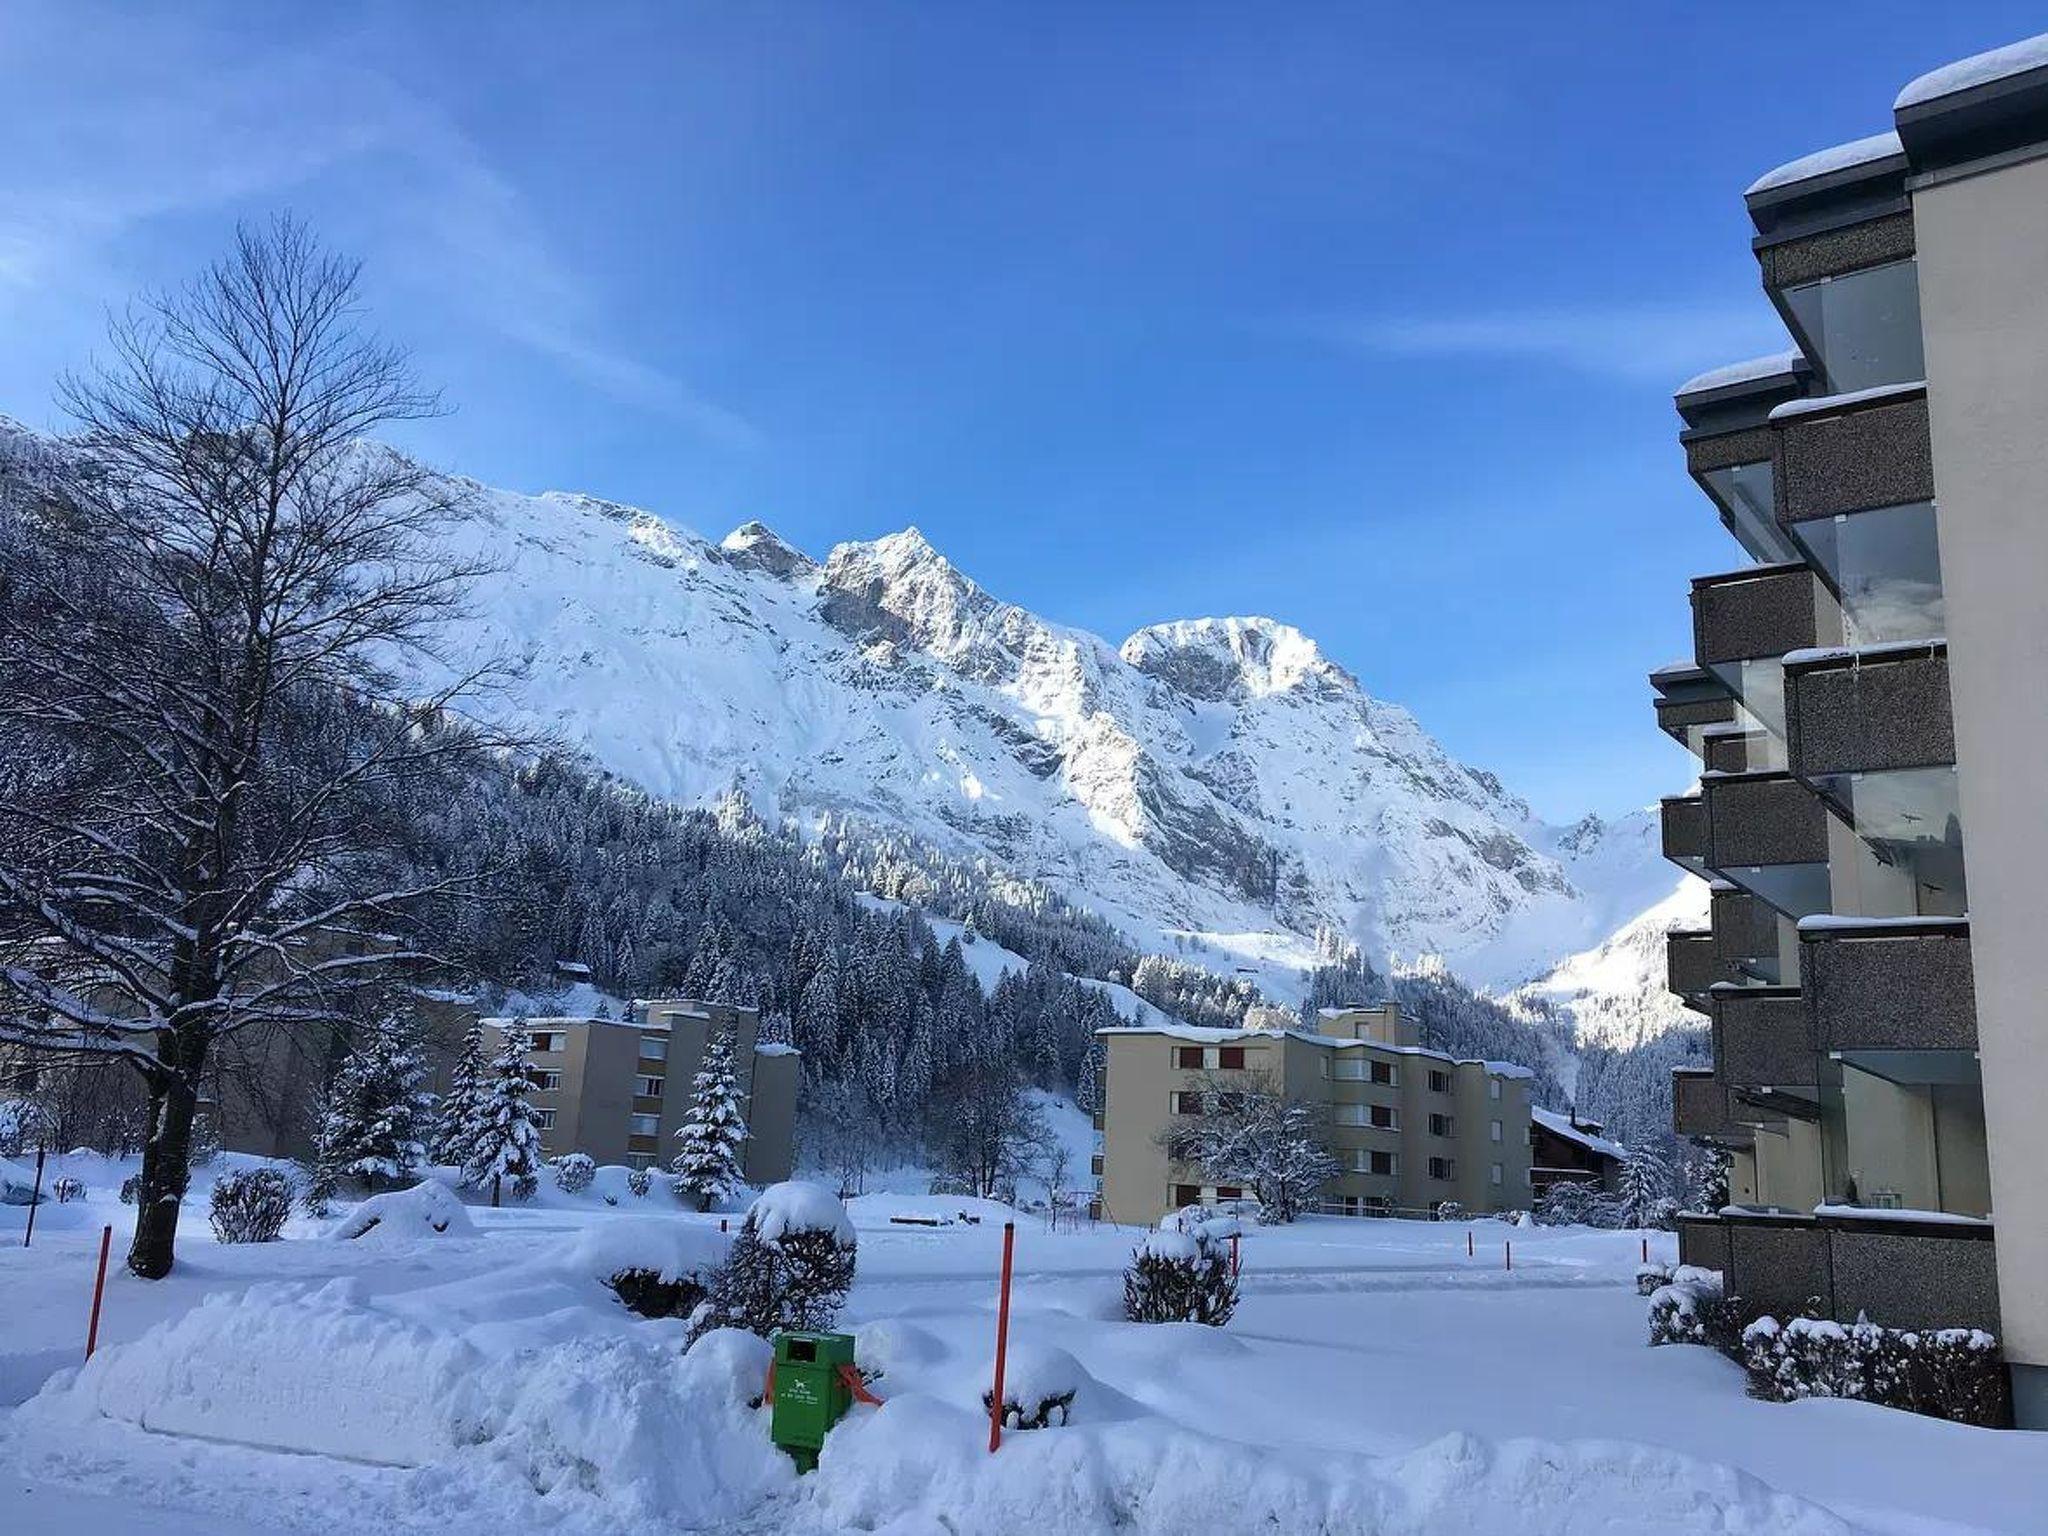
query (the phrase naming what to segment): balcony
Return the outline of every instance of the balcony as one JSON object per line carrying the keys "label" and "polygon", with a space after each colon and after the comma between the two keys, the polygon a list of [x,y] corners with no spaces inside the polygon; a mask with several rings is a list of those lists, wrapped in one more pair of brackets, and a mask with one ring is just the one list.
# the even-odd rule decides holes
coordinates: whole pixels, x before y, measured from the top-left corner
{"label": "balcony", "polygon": [[1718,957],[1732,979],[1740,974],[1769,984],[1783,980],[1779,950],[1778,913],[1756,896],[1733,885],[1719,884],[1711,890],[1710,921]]}
{"label": "balcony", "polygon": [[1678,664],[1651,674],[1650,681],[1657,694],[1654,705],[1658,727],[1673,739],[1697,755],[1702,751],[1701,735],[1715,727],[1732,724],[1736,717],[1736,704],[1726,684],[1703,669],[1689,664]]}
{"label": "balcony", "polygon": [[1699,795],[1665,797],[1660,802],[1661,847],[1665,858],[1696,874],[1705,872],[1708,847],[1707,826],[1704,802]]}
{"label": "balcony", "polygon": [[1722,1269],[1729,1295],[1738,1299],[1746,1318],[1768,1313],[1782,1319],[1816,1309],[1820,1315],[1848,1323],[1862,1316],[1884,1327],[1913,1329],[1973,1327],[1995,1332],[1999,1326],[1995,1233],[1990,1222],[1931,1222],[1874,1210],[1825,1207],[1818,1216],[1745,1211],[1715,1219],[1688,1216],[1680,1224],[1680,1257]]}
{"label": "balcony", "polygon": [[1735,1104],[1726,1087],[1711,1068],[1678,1068],[1673,1071],[1673,1127],[1677,1134],[1733,1150],[1750,1148],[1754,1141],[1754,1122],[1738,1118]]}
{"label": "balcony", "polygon": [[1695,660],[1704,668],[1724,668],[1746,660],[1773,658],[1815,645],[1815,575],[1804,563],[1755,567],[1696,579],[1691,583]]}
{"label": "balcony", "polygon": [[1792,772],[1804,779],[1949,765],[1955,761],[1946,643],[1940,640],[1851,650],[1822,651],[1788,659],[1785,668],[1789,762]]}
{"label": "balcony", "polygon": [[1829,897],[1827,812],[1822,801],[1801,782],[1784,772],[1703,776],[1701,796],[1707,828],[1705,866],[1795,919],[1827,909]]}
{"label": "balcony", "polygon": [[1869,920],[1830,917],[1808,920],[1800,929],[1803,987],[1816,1045],[1823,1051],[1850,1053],[1914,1051],[1975,1052],[1978,1042],[1968,919],[1956,918]]}
{"label": "balcony", "polygon": [[1720,1081],[1737,1093],[1776,1090],[1818,1091],[1819,1084],[1817,1049],[1811,1020],[1800,988],[1778,986],[1720,987],[1711,991],[1715,1072]]}
{"label": "balcony", "polygon": [[1717,982],[1734,980],[1720,965],[1711,930],[1672,930],[1666,936],[1668,989],[1682,999],[1687,1007],[1703,1013],[1712,1013],[1705,994]]}
{"label": "balcony", "polygon": [[1778,520],[1786,526],[1877,508],[1932,500],[1934,495],[1929,416],[1924,384],[1912,383],[1846,396],[1790,403],[1775,409],[1770,420],[1778,436],[1775,479]]}

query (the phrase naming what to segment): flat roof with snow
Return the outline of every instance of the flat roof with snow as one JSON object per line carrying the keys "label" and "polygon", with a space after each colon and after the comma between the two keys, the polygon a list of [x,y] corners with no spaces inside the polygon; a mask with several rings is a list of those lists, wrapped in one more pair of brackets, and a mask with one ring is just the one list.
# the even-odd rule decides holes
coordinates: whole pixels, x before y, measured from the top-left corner
{"label": "flat roof with snow", "polygon": [[1429,1058],[1456,1065],[1482,1066],[1489,1074],[1506,1078],[1533,1079],[1536,1073],[1520,1064],[1454,1056],[1449,1053],[1420,1046],[1391,1045],[1379,1041],[1330,1036],[1307,1030],[1223,1029],[1180,1024],[1167,1025],[1149,1024],[1098,1027],[1096,1036],[1159,1036],[1198,1044],[1218,1044],[1288,1038],[1323,1048],[1379,1051],[1397,1055]]}

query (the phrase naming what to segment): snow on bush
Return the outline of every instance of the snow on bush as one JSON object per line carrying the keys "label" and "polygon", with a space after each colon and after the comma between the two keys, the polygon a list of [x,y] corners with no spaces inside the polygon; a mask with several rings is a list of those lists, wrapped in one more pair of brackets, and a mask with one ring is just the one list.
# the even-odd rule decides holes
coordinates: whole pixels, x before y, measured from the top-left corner
{"label": "snow on bush", "polygon": [[589,1155],[579,1152],[572,1152],[552,1160],[552,1169],[557,1187],[566,1194],[578,1194],[589,1188],[595,1177],[596,1164]]}
{"label": "snow on bush", "polygon": [[474,1227],[463,1204],[442,1184],[428,1179],[409,1189],[378,1194],[360,1203],[329,1235],[336,1240],[370,1239],[377,1242],[401,1242],[424,1238],[473,1235]]}
{"label": "snow on bush", "polygon": [[1861,1319],[1849,1326],[1829,1319],[1801,1317],[1782,1324],[1766,1315],[1749,1324],[1741,1334],[1741,1352],[1753,1396],[1777,1402],[1826,1397],[1861,1400],[1988,1428],[2007,1421],[2003,1368],[1996,1339],[1981,1330],[1959,1329],[1919,1332],[1885,1328]]}
{"label": "snow on bush", "polygon": [[291,1180],[276,1168],[255,1168],[226,1173],[213,1184],[209,1205],[209,1223],[218,1242],[229,1244],[260,1243],[278,1240],[290,1211],[295,1192]]}
{"label": "snow on bush", "polygon": [[911,1323],[891,1318],[868,1324],[857,1330],[855,1337],[856,1368],[864,1380],[871,1382],[885,1379],[892,1371],[899,1374],[928,1367],[945,1356],[944,1346],[932,1333]]}
{"label": "snow on bush", "polygon": [[87,1187],[81,1179],[70,1176],[62,1176],[55,1179],[50,1186],[51,1194],[58,1204],[66,1204],[85,1200],[87,1193]]}
{"label": "snow on bush", "polygon": [[1647,1298],[1659,1289],[1671,1283],[1673,1266],[1659,1261],[1639,1265],[1635,1273],[1637,1293]]}
{"label": "snow on bush", "polygon": [[121,1204],[128,1206],[134,1206],[140,1183],[139,1174],[131,1174],[123,1179],[119,1188],[118,1197]]}
{"label": "snow on bush", "polygon": [[792,1180],[769,1187],[750,1208],[726,1260],[713,1279],[705,1326],[742,1328],[765,1337],[782,1330],[815,1331],[830,1329],[854,1279],[856,1254],[856,1233],[839,1199],[821,1185]]}
{"label": "snow on bush", "polygon": [[1155,1232],[1137,1247],[1124,1276],[1124,1308],[1126,1319],[1135,1322],[1192,1322],[1221,1327],[1231,1319],[1237,1299],[1237,1282],[1230,1269],[1227,1245],[1199,1232]]}
{"label": "snow on bush", "polygon": [[[1072,1404],[1090,1378],[1076,1360],[1066,1350],[1034,1341],[1012,1341],[1005,1362],[1002,1420],[1007,1428],[1033,1429],[1065,1425],[1070,1421]],[[981,1392],[983,1411],[992,1411],[992,1388]],[[980,1377],[993,1383],[994,1362],[991,1356]]]}
{"label": "snow on bush", "polygon": [[741,1329],[717,1328],[702,1334],[691,1343],[684,1358],[691,1373],[727,1400],[755,1407],[763,1400],[768,1372],[774,1354],[772,1343],[758,1335]]}
{"label": "snow on bush", "polygon": [[1725,1295],[1721,1272],[1682,1264],[1671,1271],[1669,1282],[1655,1287],[1650,1294],[1648,1310],[1650,1345],[1697,1344],[1713,1348],[1732,1357],[1740,1358],[1739,1302]]}
{"label": "snow on bush", "polygon": [[0,1100],[0,1158],[17,1158],[31,1148],[43,1145],[54,1130],[53,1120],[46,1109],[31,1100],[23,1099]]}
{"label": "snow on bush", "polygon": [[644,1167],[630,1169],[626,1181],[628,1189],[633,1196],[644,1199],[650,1192],[652,1185],[652,1170]]}
{"label": "snow on bush", "polygon": [[616,1218],[592,1224],[569,1243],[556,1262],[561,1269],[595,1280],[611,1289],[623,1304],[640,1316],[690,1318],[708,1294],[712,1278],[727,1256],[731,1241],[725,1235],[703,1225],[670,1218]]}

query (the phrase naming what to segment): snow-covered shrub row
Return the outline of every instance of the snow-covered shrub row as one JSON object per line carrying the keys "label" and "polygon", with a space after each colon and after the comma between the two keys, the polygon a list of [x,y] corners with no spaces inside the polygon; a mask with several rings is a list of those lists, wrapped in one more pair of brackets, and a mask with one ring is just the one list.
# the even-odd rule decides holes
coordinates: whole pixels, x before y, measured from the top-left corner
{"label": "snow-covered shrub row", "polygon": [[1695,1344],[1708,1346],[1738,1359],[1741,1355],[1737,1301],[1725,1294],[1721,1272],[1682,1264],[1671,1271],[1670,1282],[1656,1287],[1650,1294],[1648,1312],[1650,1345]]}
{"label": "snow-covered shrub row", "polygon": [[551,1160],[554,1177],[558,1188],[566,1194],[577,1194],[589,1188],[595,1177],[596,1162],[586,1153],[572,1152]]}
{"label": "snow-covered shrub row", "polygon": [[1672,1282],[1674,1265],[1659,1261],[1639,1265],[1636,1271],[1636,1286],[1638,1294],[1645,1297],[1653,1295],[1656,1291]]}
{"label": "snow-covered shrub row", "polygon": [[1560,1179],[1550,1185],[1537,1202],[1534,1215],[1538,1224],[1548,1226],[1576,1225],[1614,1230],[1624,1225],[1622,1203],[1597,1184],[1580,1180]]}
{"label": "snow-covered shrub row", "polygon": [[817,1331],[831,1328],[854,1280],[857,1247],[854,1228],[838,1198],[823,1186],[798,1180],[770,1186],[751,1206],[725,1260],[711,1279],[709,1299],[699,1325],[705,1328],[739,1328],[766,1338],[781,1330]]}
{"label": "snow-covered shrub row", "polygon": [[215,1182],[210,1196],[209,1221],[217,1241],[224,1243],[258,1243],[278,1240],[295,1198],[292,1182],[284,1173],[272,1168],[255,1168],[228,1173]]}
{"label": "snow-covered shrub row", "polygon": [[1237,1299],[1237,1283],[1230,1268],[1227,1242],[1212,1238],[1204,1227],[1191,1231],[1165,1231],[1153,1233],[1136,1249],[1124,1278],[1124,1308],[1127,1319],[1134,1322],[1193,1322],[1221,1327],[1231,1319]]}
{"label": "snow-covered shrub row", "polygon": [[[1023,1340],[1010,1348],[1005,1362],[1002,1422],[1006,1428],[1037,1429],[1065,1425],[1070,1421],[1072,1406],[1088,1378],[1080,1365],[1065,1349]],[[984,1389],[981,1400],[984,1411],[993,1412],[993,1389]],[[994,1369],[992,1358],[982,1374],[992,1382]]]}
{"label": "snow-covered shrub row", "polygon": [[1782,1324],[1767,1315],[1752,1322],[1741,1334],[1742,1359],[1749,1376],[1751,1394],[1770,1401],[1792,1401],[1815,1397],[1859,1400],[1979,1426],[1996,1427],[2008,1420],[2004,1373],[1997,1341],[1983,1330],[1951,1329],[1924,1332],[1884,1328],[1864,1320],[1848,1325],[1822,1318],[1796,1318]]}

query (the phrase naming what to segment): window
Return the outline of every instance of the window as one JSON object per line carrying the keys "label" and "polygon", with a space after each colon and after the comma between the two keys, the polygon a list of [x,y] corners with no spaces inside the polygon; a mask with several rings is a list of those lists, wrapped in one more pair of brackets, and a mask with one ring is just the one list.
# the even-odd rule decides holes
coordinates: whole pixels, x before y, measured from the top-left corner
{"label": "window", "polygon": [[642,1036],[639,1043],[639,1058],[643,1061],[666,1061],[669,1041],[664,1037]]}
{"label": "window", "polygon": [[1428,1176],[1434,1180],[1448,1181],[1455,1177],[1455,1159],[1443,1157],[1431,1157],[1427,1163]]}
{"label": "window", "polygon": [[1751,558],[1766,563],[1785,563],[1797,558],[1796,550],[1776,520],[1772,464],[1766,460],[1705,471],[1700,477],[1723,510],[1725,524]]}
{"label": "window", "polygon": [[1496,1162],[1491,1164],[1490,1173],[1490,1182],[1497,1187],[1504,1183],[1503,1164]]}
{"label": "window", "polygon": [[1173,1202],[1175,1206],[1186,1206],[1200,1203],[1201,1191],[1200,1187],[1181,1184],[1173,1185]]}
{"label": "window", "polygon": [[665,1080],[662,1076],[642,1075],[636,1079],[636,1095],[643,1097],[658,1097],[663,1094]]}
{"label": "window", "polygon": [[1173,1112],[1178,1115],[1191,1116],[1201,1116],[1204,1112],[1204,1095],[1197,1091],[1178,1091],[1173,1094]]}
{"label": "window", "polygon": [[1388,1151],[1356,1149],[1352,1153],[1352,1167],[1354,1171],[1371,1175],[1389,1177],[1396,1175],[1398,1167],[1397,1155]]}
{"label": "window", "polygon": [[1499,1120],[1495,1119],[1489,1122],[1489,1134],[1491,1142],[1498,1144],[1504,1141],[1503,1123]]}
{"label": "window", "polygon": [[1446,1114],[1434,1113],[1428,1117],[1428,1128],[1431,1135],[1439,1137],[1450,1137],[1455,1135],[1455,1117]]}
{"label": "window", "polygon": [[1204,1064],[1202,1047],[1182,1046],[1175,1049],[1175,1066],[1182,1070],[1201,1070]]}
{"label": "window", "polygon": [[529,1039],[529,1050],[536,1054],[557,1052],[562,1048],[563,1034],[557,1031],[531,1032]]}
{"label": "window", "polygon": [[534,1109],[534,1121],[537,1129],[544,1131],[554,1128],[556,1117],[556,1111],[552,1109]]}
{"label": "window", "polygon": [[1241,1070],[1246,1066],[1245,1049],[1241,1046],[1228,1046],[1217,1049],[1217,1065],[1220,1070]]}
{"label": "window", "polygon": [[629,1152],[626,1159],[628,1167],[635,1169],[646,1169],[651,1168],[655,1160],[655,1155],[647,1152]]}
{"label": "window", "polygon": [[1428,1075],[1428,1086],[1430,1091],[1436,1093],[1448,1093],[1451,1088],[1451,1079],[1450,1072],[1432,1069]]}
{"label": "window", "polygon": [[1497,1101],[1502,1097],[1502,1086],[1499,1078],[1489,1078],[1489,1099]]}
{"label": "window", "polygon": [[1333,1060],[1326,1059],[1324,1065],[1326,1076],[1338,1081],[1362,1081],[1366,1079],[1365,1062],[1353,1056],[1339,1056]]}
{"label": "window", "polygon": [[631,1134],[641,1136],[654,1136],[659,1134],[659,1116],[652,1114],[633,1114],[629,1121],[629,1130]]}
{"label": "window", "polygon": [[1333,1120],[1337,1125],[1390,1130],[1398,1129],[1398,1113],[1392,1105],[1338,1104],[1333,1107]]}
{"label": "window", "polygon": [[529,1068],[527,1074],[535,1090],[540,1091],[553,1091],[559,1088],[562,1074],[555,1070],[545,1070]]}

